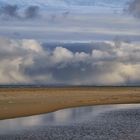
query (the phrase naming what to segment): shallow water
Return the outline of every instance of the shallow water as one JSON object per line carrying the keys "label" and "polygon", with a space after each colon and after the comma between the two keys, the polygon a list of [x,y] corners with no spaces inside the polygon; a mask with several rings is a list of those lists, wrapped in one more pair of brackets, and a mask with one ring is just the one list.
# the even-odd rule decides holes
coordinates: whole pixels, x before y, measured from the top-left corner
{"label": "shallow water", "polygon": [[[131,135],[131,140],[135,137],[135,140],[139,137],[140,137],[139,132],[140,134],[140,104],[133,104],[131,105],[114,105],[98,106],[82,107],[62,110],[47,114],[21,118],[13,119],[6,120],[0,121],[0,139],[8,139],[12,140],[17,139],[52,139],[71,139],[72,137],[78,140],[79,139],[91,139],[95,138],[99,139],[104,140],[105,136],[108,140],[109,139],[114,137],[114,139],[118,137],[120,140],[123,136],[123,140],[128,139],[128,136]],[[132,135],[135,131],[135,136],[132,136]],[[127,135],[127,139],[126,137],[125,135]]]}

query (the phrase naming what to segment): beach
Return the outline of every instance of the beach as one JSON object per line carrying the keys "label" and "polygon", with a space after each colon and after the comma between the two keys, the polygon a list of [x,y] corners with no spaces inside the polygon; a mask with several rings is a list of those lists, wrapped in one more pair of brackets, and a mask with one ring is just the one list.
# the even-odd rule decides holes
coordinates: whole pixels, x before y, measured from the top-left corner
{"label": "beach", "polygon": [[138,87],[69,87],[43,88],[39,88],[35,87],[31,88],[25,88],[27,87],[23,88],[0,88],[0,119],[7,119],[19,117],[28,116],[47,113],[62,109],[73,107],[86,106],[96,105],[115,104],[123,104],[136,103],[140,103],[140,88]]}

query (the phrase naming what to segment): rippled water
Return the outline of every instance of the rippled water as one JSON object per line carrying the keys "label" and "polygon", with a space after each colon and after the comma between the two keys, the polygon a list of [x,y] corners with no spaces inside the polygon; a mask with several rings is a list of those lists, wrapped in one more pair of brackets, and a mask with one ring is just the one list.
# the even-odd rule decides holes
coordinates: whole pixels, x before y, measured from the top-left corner
{"label": "rippled water", "polygon": [[[138,104],[134,104],[132,105],[116,105],[98,106],[82,107],[62,110],[47,114],[21,118],[13,119],[6,120],[0,121],[0,139],[7,139],[5,138],[12,140],[16,138],[25,139],[39,139],[38,136],[45,139],[45,138],[49,139],[70,139],[73,135],[73,137],[77,137],[77,139],[83,138],[83,136],[86,136],[92,138],[97,138],[102,140],[103,138],[99,138],[99,135],[107,136],[108,138],[116,136],[117,134],[116,139],[121,134],[123,135],[132,132],[139,133],[134,135],[136,136],[140,133],[140,105]],[[62,137],[57,137],[60,136]],[[137,139],[136,137],[134,138]]]}

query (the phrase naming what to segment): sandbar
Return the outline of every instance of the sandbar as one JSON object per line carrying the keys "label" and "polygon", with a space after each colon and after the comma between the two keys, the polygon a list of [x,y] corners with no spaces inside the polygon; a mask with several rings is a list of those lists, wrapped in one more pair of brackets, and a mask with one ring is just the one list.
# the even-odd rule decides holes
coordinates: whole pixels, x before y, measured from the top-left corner
{"label": "sandbar", "polygon": [[40,88],[36,87],[24,87],[22,88],[0,88],[0,120],[14,118],[18,117],[22,117],[41,114],[47,113],[59,110],[60,109],[83,106],[99,105],[112,104],[125,104],[140,103],[140,87],[57,87],[53,88],[53,87],[49,88],[41,87]]}

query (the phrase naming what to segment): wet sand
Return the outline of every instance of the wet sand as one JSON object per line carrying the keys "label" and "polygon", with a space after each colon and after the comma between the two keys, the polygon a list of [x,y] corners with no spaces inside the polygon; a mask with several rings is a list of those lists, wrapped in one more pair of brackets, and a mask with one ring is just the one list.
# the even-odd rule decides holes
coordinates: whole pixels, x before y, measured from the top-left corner
{"label": "wet sand", "polygon": [[39,114],[42,114],[54,111],[61,109],[72,107],[83,106],[95,105],[114,104],[123,104],[136,103],[140,103],[140,88],[138,87],[68,87],[66,88],[0,88],[0,119],[7,119],[11,118],[27,116]]}

